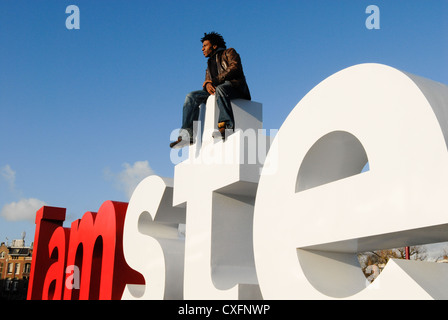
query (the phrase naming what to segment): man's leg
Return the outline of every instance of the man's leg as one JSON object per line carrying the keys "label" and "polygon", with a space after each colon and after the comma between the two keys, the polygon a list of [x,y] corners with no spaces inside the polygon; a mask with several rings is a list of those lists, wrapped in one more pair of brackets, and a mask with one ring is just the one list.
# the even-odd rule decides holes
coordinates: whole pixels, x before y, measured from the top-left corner
{"label": "man's leg", "polygon": [[186,97],[183,106],[183,111],[182,126],[179,135],[178,140],[169,144],[171,148],[180,148],[187,145],[192,143],[193,135],[193,123],[198,120],[199,112],[199,106],[206,101],[210,94],[204,90],[191,91]]}
{"label": "man's leg", "polygon": [[241,94],[231,85],[230,81],[226,81],[226,82],[216,87],[216,93],[215,91],[217,105],[219,110],[218,125],[218,130],[220,135],[222,139],[225,139],[227,135],[231,134],[234,130],[235,126],[235,122],[232,108],[231,103],[231,99],[241,98]]}
{"label": "man's leg", "polygon": [[198,120],[199,114],[199,106],[203,103],[205,103],[207,99],[210,95],[207,91],[203,90],[196,90],[198,91],[193,91],[187,94],[183,107],[183,115],[182,128],[188,131],[191,137],[192,135],[193,123]]}
{"label": "man's leg", "polygon": [[233,111],[231,105],[231,99],[241,98],[241,94],[231,85],[230,81],[226,81],[226,82],[222,84],[217,86],[215,94],[216,96],[216,100],[219,111],[218,123],[225,123],[227,129],[234,129],[234,118]]}

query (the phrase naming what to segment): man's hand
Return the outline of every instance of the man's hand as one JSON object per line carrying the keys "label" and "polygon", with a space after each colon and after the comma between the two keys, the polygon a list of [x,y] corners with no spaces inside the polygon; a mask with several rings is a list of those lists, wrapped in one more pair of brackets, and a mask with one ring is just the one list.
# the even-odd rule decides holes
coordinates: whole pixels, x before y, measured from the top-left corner
{"label": "man's hand", "polygon": [[206,90],[209,94],[214,95],[215,93],[215,88],[210,80],[208,80],[204,82],[204,86]]}
{"label": "man's hand", "polygon": [[215,88],[211,83],[207,83],[206,86],[206,88],[207,92],[211,94],[212,95],[216,94],[215,93]]}

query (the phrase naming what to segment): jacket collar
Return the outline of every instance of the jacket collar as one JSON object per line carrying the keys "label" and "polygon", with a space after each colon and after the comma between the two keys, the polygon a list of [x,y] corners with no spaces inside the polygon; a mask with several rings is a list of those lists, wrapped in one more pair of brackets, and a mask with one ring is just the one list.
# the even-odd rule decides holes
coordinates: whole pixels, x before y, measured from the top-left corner
{"label": "jacket collar", "polygon": [[210,55],[209,59],[210,58],[214,57],[217,53],[226,50],[223,48],[218,48]]}

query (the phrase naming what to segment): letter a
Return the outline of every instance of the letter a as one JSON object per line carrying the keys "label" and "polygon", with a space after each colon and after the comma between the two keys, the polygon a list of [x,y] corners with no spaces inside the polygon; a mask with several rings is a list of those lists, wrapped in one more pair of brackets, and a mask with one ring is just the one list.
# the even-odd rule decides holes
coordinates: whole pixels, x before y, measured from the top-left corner
{"label": "letter a", "polygon": [[365,13],[368,14],[372,13],[370,14],[372,15],[368,16],[365,22],[366,28],[370,30],[373,29],[380,29],[380,11],[378,6],[374,5],[369,5],[366,9]]}
{"label": "letter a", "polygon": [[80,29],[80,12],[78,6],[74,5],[68,5],[66,9],[66,13],[68,14],[70,13],[71,15],[67,17],[66,22],[66,28],[70,30],[73,29]]}
{"label": "letter a", "polygon": [[67,266],[66,270],[66,274],[70,274],[66,279],[66,287],[71,290],[72,289],[79,289],[80,287],[80,272],[78,267],[74,265],[69,265],[71,266]]}

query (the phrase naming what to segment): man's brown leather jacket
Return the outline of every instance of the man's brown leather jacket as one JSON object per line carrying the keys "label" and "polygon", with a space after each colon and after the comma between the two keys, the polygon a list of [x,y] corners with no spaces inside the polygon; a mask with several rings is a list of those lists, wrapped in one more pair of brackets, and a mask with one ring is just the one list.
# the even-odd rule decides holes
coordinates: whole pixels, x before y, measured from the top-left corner
{"label": "man's brown leather jacket", "polygon": [[243,70],[240,57],[236,50],[232,48],[227,49],[218,49],[216,53],[209,58],[206,73],[205,81],[203,85],[204,89],[208,82],[212,82],[209,69],[210,59],[216,59],[218,74],[217,78],[213,83],[215,86],[223,83],[226,81],[230,81],[232,84],[232,86],[238,89],[242,95],[243,99],[251,100],[251,96],[246,80]]}

